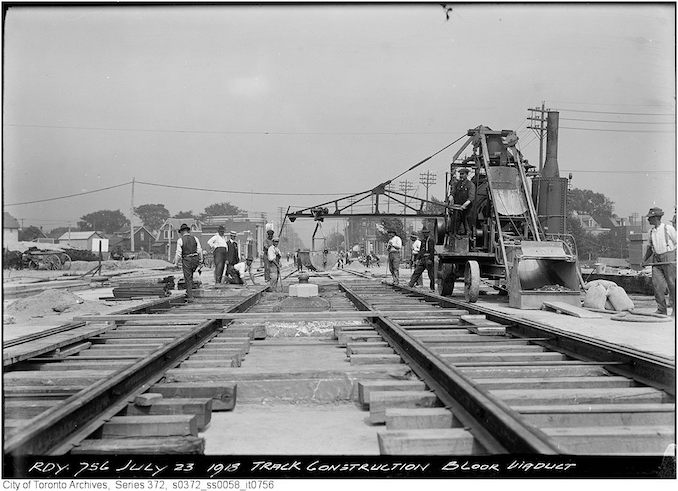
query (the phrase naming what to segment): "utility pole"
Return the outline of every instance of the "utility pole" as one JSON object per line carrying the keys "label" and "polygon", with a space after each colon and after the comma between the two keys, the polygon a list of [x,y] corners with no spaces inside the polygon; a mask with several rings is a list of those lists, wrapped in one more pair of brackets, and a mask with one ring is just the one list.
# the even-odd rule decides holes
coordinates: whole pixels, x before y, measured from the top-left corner
{"label": "utility pole", "polygon": [[131,195],[130,221],[130,245],[132,253],[135,249],[134,236],[134,227],[133,223],[134,211],[134,191],[135,177],[132,178]]}
{"label": "utility pole", "polygon": [[426,190],[426,201],[430,200],[429,199],[429,187],[434,184],[435,184],[436,180],[436,174],[431,172],[427,170],[425,173],[420,173],[420,183],[425,186]]}
{"label": "utility pole", "polygon": [[[545,103],[543,100],[542,103],[541,108],[536,107],[527,109],[532,112],[527,119],[534,122],[527,128],[534,129],[540,139],[539,156],[539,172],[541,172],[544,164],[543,153],[543,146],[546,129],[545,125],[546,121],[546,113],[551,110],[545,108]],[[534,116],[538,113],[538,117]]]}
{"label": "utility pole", "polygon": [[[400,190],[407,195],[409,191],[411,191],[414,187],[413,183],[409,180],[399,181]],[[407,206],[407,197],[404,197],[404,215],[406,215]],[[403,217],[403,229],[405,233],[407,233],[406,226],[406,217]]]}

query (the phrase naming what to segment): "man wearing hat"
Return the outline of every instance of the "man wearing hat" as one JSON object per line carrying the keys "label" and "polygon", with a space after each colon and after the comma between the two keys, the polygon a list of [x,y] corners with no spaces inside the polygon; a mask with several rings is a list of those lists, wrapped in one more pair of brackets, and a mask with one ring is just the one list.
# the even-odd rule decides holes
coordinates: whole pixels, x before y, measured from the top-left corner
{"label": "man wearing hat", "polygon": [[252,263],[254,258],[248,256],[245,261],[241,261],[234,266],[235,271],[238,273],[238,277],[236,279],[236,284],[245,284],[246,274],[249,273],[249,278],[254,286],[256,285],[251,268]]}
{"label": "man wearing hat", "polygon": [[388,258],[388,267],[393,279],[393,285],[399,285],[399,277],[400,257],[402,246],[402,241],[398,235],[397,237],[395,230],[389,228],[388,233],[389,239],[387,244]]}
{"label": "man wearing hat", "polygon": [[435,290],[434,261],[435,246],[433,238],[431,237],[428,229],[425,226],[422,230],[423,240],[420,247],[417,259],[417,265],[409,283],[410,288],[414,286],[420,278],[424,270],[426,270],[429,276],[430,284],[430,290],[434,292]]}
{"label": "man wearing hat", "polygon": [[[416,267],[418,260],[419,252],[421,245],[421,241],[415,232],[410,235],[410,240],[412,241],[411,248],[411,268],[413,271]],[[417,286],[423,286],[423,279],[421,275],[417,281]]]}
{"label": "man wearing hat", "polygon": [[232,282],[237,283],[238,278],[238,274],[234,268],[235,264],[239,263],[240,259],[238,247],[238,243],[236,242],[237,232],[235,231],[230,231],[230,236],[227,242],[226,269],[227,270],[226,274]]}
{"label": "man wearing hat", "polygon": [[280,259],[282,254],[278,247],[279,242],[279,238],[272,238],[272,244],[267,251],[267,255],[270,267],[270,283],[271,291],[279,291],[278,285],[280,274]]}
{"label": "man wearing hat", "polygon": [[468,179],[468,169],[462,167],[459,170],[459,179],[453,181],[451,193],[454,204],[461,206],[461,210],[457,211],[456,216],[456,227],[455,234],[462,235],[461,230],[463,226],[463,235],[469,235],[471,231],[470,215],[469,211],[473,202],[474,202],[476,189],[474,183]]}
{"label": "man wearing hat", "polygon": [[186,288],[187,301],[190,303],[194,301],[193,296],[193,274],[203,260],[203,252],[199,241],[190,234],[190,227],[185,223],[180,226],[179,232],[182,236],[178,238],[175,259],[174,263],[178,268],[180,259],[182,267]]}
{"label": "man wearing hat", "polygon": [[661,208],[654,207],[649,210],[647,218],[652,227],[650,231],[650,238],[647,250],[642,264],[652,264],[652,280],[655,298],[658,306],[656,313],[667,314],[667,304],[665,296],[667,287],[673,308],[672,316],[676,317],[676,231],[673,226],[660,222],[664,213]]}
{"label": "man wearing hat", "polygon": [[269,228],[266,232],[267,236],[264,240],[263,255],[262,255],[264,267],[264,278],[267,283],[270,279],[270,265],[268,259],[268,250],[273,243],[274,230]]}
{"label": "man wearing hat", "polygon": [[228,245],[225,235],[225,227],[220,225],[217,234],[210,238],[207,243],[210,247],[213,253],[215,268],[214,274],[215,284],[221,283],[225,265],[227,258]]}

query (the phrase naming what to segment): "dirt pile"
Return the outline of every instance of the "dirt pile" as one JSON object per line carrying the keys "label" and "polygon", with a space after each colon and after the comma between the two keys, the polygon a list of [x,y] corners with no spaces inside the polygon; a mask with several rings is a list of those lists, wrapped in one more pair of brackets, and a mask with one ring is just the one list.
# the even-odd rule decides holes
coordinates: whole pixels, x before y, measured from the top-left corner
{"label": "dirt pile", "polygon": [[274,337],[328,337],[332,336],[336,325],[361,325],[362,321],[310,321],[288,322],[281,322],[269,321],[265,323],[266,327],[267,336]]}
{"label": "dirt pile", "polygon": [[4,314],[12,317],[17,320],[22,319],[37,318],[49,315],[58,315],[62,313],[72,314],[76,313],[99,314],[102,306],[99,302],[93,301],[85,301],[80,297],[70,292],[55,289],[53,290],[46,290],[36,295],[19,299],[8,305],[5,309]]}

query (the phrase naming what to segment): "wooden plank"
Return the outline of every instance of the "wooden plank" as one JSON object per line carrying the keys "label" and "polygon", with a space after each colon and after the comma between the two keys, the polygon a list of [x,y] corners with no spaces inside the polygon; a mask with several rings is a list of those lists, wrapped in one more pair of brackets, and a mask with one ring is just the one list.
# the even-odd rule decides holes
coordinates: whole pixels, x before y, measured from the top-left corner
{"label": "wooden plank", "polygon": [[3,389],[7,390],[8,386],[55,386],[80,384],[87,385],[106,378],[116,370],[109,369],[98,369],[100,370],[56,371],[52,371],[47,373],[36,371],[19,371],[7,372],[3,374]]}
{"label": "wooden plank", "polygon": [[635,385],[634,381],[625,377],[617,376],[601,376],[597,377],[544,377],[522,378],[491,378],[481,379],[477,378],[472,381],[486,390],[507,389],[524,389],[557,388],[561,389],[605,387],[605,388],[622,387],[631,387]]}
{"label": "wooden plank", "polygon": [[675,428],[672,424],[664,426],[605,426],[562,428],[544,428],[542,431],[552,438],[558,447],[564,450],[568,453],[589,455],[594,454],[622,454],[626,455],[641,454],[663,455],[669,445],[675,444]]}
{"label": "wooden plank", "polygon": [[364,365],[387,364],[393,364],[402,363],[402,360],[400,356],[396,354],[355,354],[350,356],[350,361],[351,365]]}
{"label": "wooden plank", "polygon": [[54,407],[59,401],[40,401],[10,400],[5,399],[3,406],[3,417],[9,419],[30,419]]}
{"label": "wooden plank", "polygon": [[544,310],[548,310],[581,318],[602,318],[602,315],[583,308],[577,307],[563,302],[549,301],[544,301],[543,306]]}
{"label": "wooden plank", "polygon": [[229,358],[222,358],[207,360],[204,359],[200,360],[194,360],[190,359],[182,362],[178,365],[182,368],[209,368],[226,367],[230,368],[232,367],[236,368],[241,366],[241,358],[236,354]]}
{"label": "wooden plank", "polygon": [[388,380],[382,379],[380,380],[360,380],[358,383],[358,397],[359,403],[365,406],[369,405],[370,397],[370,393],[376,391],[424,391],[426,388],[424,382],[417,380]]}
{"label": "wooden plank", "polygon": [[524,361],[528,362],[541,361],[560,361],[566,359],[565,355],[555,352],[497,352],[495,353],[443,354],[438,355],[446,362],[452,364],[464,362],[472,362],[476,363],[485,362],[511,362]]}
{"label": "wooden plank", "polygon": [[195,415],[197,426],[199,431],[203,431],[211,420],[212,406],[212,398],[164,398],[153,402],[153,404],[146,406],[139,406],[135,404],[128,405],[126,411],[126,416],[145,415],[169,415],[174,414]]}
{"label": "wooden plank", "polygon": [[466,342],[462,345],[439,345],[431,347],[431,350],[436,353],[443,354],[466,353],[485,353],[508,352],[542,352],[547,349],[538,345],[529,345],[525,343],[520,344],[516,343],[475,343],[470,346]]}
{"label": "wooden plank", "polygon": [[378,354],[393,354],[395,353],[394,349],[387,346],[385,347],[367,347],[363,348],[358,346],[353,345],[353,348],[347,348],[347,356],[359,355]]}
{"label": "wooden plank", "polygon": [[527,422],[541,428],[550,427],[612,426],[647,426],[670,425],[675,423],[675,404],[588,404],[584,405],[571,405],[519,406],[515,408]]}
{"label": "wooden plank", "polygon": [[582,389],[523,389],[491,390],[491,394],[501,399],[506,403],[514,406],[544,404],[582,404],[645,403],[651,403],[672,402],[667,394],[657,389],[646,387],[630,387],[628,388],[604,388]]}
{"label": "wooden plank", "polygon": [[507,366],[469,367],[465,367],[457,368],[465,375],[472,378],[488,378],[492,377],[503,378],[518,378],[523,377],[528,379],[535,377],[576,377],[605,376],[610,374],[602,366],[575,364],[556,366],[511,367]]}
{"label": "wooden plank", "polygon": [[477,455],[482,452],[479,444],[477,444],[474,437],[468,430],[461,428],[437,429],[428,429],[385,431],[377,433],[381,455]]}
{"label": "wooden plank", "polygon": [[163,436],[198,436],[197,418],[193,415],[177,414],[171,414],[167,415],[133,416],[116,416],[102,426],[102,438],[138,438],[142,436],[148,436],[152,437]]}
{"label": "wooden plank", "polygon": [[162,394],[164,399],[177,398],[185,398],[198,399],[207,398],[212,399],[212,411],[229,411],[235,408],[237,396],[237,384],[234,382],[191,382],[184,381],[180,382],[159,383],[152,386],[149,391]]}
{"label": "wooden plank", "polygon": [[71,454],[129,454],[156,455],[179,454],[188,454],[199,455],[204,454],[205,442],[202,437],[189,436],[187,437],[172,437],[140,438],[88,440],[84,440],[71,450]]}
{"label": "wooden plank", "polygon": [[370,394],[370,422],[376,424],[385,422],[385,410],[388,408],[393,408],[397,407],[404,408],[433,407],[439,406],[440,402],[433,392],[425,391],[372,391]]}
{"label": "wooden plank", "polygon": [[387,408],[385,412],[385,423],[388,430],[430,429],[437,428],[451,428],[455,422],[452,412],[445,408]]}

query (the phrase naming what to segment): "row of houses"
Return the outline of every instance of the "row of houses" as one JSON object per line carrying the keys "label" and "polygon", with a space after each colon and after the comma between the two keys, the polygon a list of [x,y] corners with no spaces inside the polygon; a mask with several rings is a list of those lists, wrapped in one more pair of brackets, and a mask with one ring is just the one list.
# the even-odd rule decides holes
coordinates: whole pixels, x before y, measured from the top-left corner
{"label": "row of houses", "polygon": [[[242,255],[258,257],[265,236],[266,221],[264,216],[250,216],[245,214],[234,216],[214,216],[201,220],[184,218],[180,219],[172,218],[167,219],[156,233],[143,226],[134,226],[134,248],[130,239],[132,231],[129,227],[108,235],[98,231],[69,231],[54,240],[45,236],[37,238],[37,242],[58,244],[70,248],[91,251],[97,254],[100,249],[105,259],[115,252],[147,253],[152,257],[173,261],[180,227],[184,222],[191,228],[191,232],[200,242],[203,249],[208,250],[207,240],[217,233],[218,226],[224,226],[227,232],[236,231],[236,241]],[[18,242],[19,223],[9,213],[3,212],[3,244]]]}

